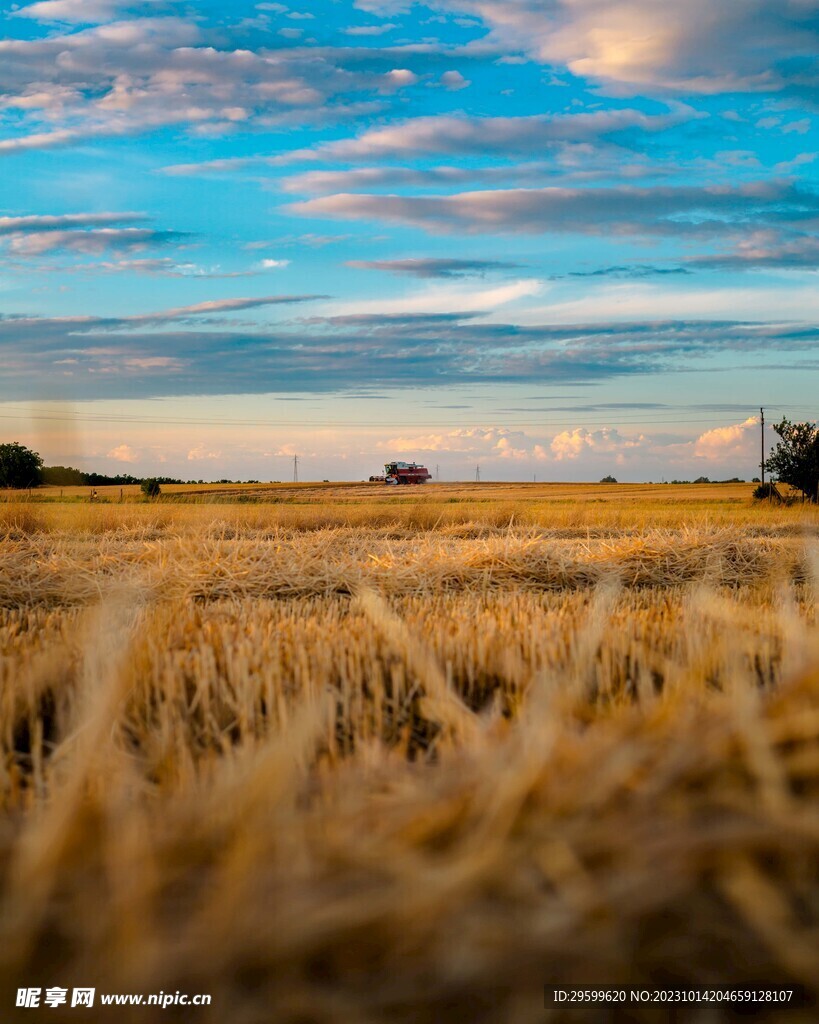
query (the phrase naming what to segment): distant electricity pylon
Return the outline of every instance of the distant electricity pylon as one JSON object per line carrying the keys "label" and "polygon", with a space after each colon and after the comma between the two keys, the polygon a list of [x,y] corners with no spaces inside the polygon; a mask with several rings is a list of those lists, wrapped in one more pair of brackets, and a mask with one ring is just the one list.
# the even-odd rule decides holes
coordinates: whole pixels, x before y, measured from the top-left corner
{"label": "distant electricity pylon", "polygon": [[477,466],[476,464],[476,469],[475,482],[478,483],[480,482],[480,468],[479,463]]}
{"label": "distant electricity pylon", "polygon": [[761,471],[761,484],[764,485],[765,481],[765,452],[764,429],[765,422],[764,417],[764,408],[760,407],[760,414],[761,438],[761,461],[760,465]]}
{"label": "distant electricity pylon", "polygon": [[299,459],[298,455],[294,455],[293,472],[293,482],[298,484],[298,473]]}

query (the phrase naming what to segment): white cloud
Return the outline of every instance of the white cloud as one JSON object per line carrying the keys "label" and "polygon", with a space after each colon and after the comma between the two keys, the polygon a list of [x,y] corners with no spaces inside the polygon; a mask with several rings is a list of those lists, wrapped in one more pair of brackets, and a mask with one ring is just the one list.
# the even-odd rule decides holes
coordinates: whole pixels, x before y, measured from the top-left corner
{"label": "white cloud", "polygon": [[694,445],[694,452],[699,457],[712,460],[720,460],[734,456],[750,457],[759,439],[757,431],[759,423],[758,417],[750,417],[741,423],[712,429],[700,435]]}
{"label": "white cloud", "polygon": [[[143,132],[176,125],[206,132],[229,131],[238,123],[262,121],[269,126],[282,119],[314,119],[329,99],[362,89],[378,90],[384,76],[344,72],[325,57],[286,50],[271,58],[267,52],[205,45],[205,31],[196,20],[167,16],[134,18],[30,39],[0,39],[0,109],[19,111],[17,134],[0,141],[0,154],[71,145],[83,140]],[[87,10],[101,16],[123,5],[96,1],[52,0],[26,10],[68,10],[79,14]],[[167,5],[156,4],[157,14]]]}
{"label": "white cloud", "polygon": [[664,236],[703,240],[747,233],[747,222],[753,218],[756,227],[810,224],[807,213],[819,214],[819,195],[788,182],[756,181],[734,185],[702,186],[685,185],[645,187],[626,185],[592,188],[543,187],[473,191],[446,195],[384,195],[369,193],[340,193],[293,204],[286,208],[297,214],[354,220],[374,219],[417,226],[438,232],[515,232],[524,233],[569,232],[596,235]]}
{"label": "white cloud", "polygon": [[471,85],[471,81],[465,78],[461,73],[455,70],[445,72],[441,75],[440,80],[441,84],[449,91],[459,91],[468,87]]}
{"label": "white cloud", "polygon": [[467,284],[435,284],[413,293],[391,299],[353,300],[339,304],[332,309],[335,315],[360,314],[377,314],[450,313],[462,311],[490,311],[518,300],[540,294],[545,287],[544,282],[536,279],[522,279],[488,288]]}
{"label": "white cloud", "polygon": [[386,91],[392,91],[415,85],[418,81],[418,76],[408,69],[394,69],[383,75],[384,83],[384,87]]}
{"label": "white cloud", "polygon": [[139,221],[147,219],[145,214],[129,212],[118,213],[112,212],[48,215],[20,216],[0,216],[0,235],[5,235],[23,233],[48,232],[57,230],[86,228],[110,224],[120,224],[132,221]]}
{"label": "white cloud", "polygon": [[[382,127],[370,129],[355,138],[329,142],[310,150],[296,150],[287,156],[287,163],[304,159],[327,158],[343,160],[388,159],[413,156],[418,153],[437,153],[459,155],[495,153],[506,156],[512,153],[542,154],[544,147],[593,141],[627,130],[657,132],[707,116],[685,104],[673,102],[666,113],[648,114],[631,108],[590,111],[570,114],[499,117],[474,117],[449,115],[418,117]],[[441,82],[462,83],[455,86],[462,89],[465,82],[457,72],[447,72]],[[392,71],[390,76],[415,76],[410,72]],[[446,77],[458,75],[458,79]]]}
{"label": "white cloud", "polygon": [[687,0],[683,5],[653,0],[446,0],[447,6],[479,15],[492,29],[488,42],[504,52],[523,51],[546,64],[566,66],[574,75],[603,81],[613,90],[632,92],[648,88],[705,94],[740,91],[774,91],[784,88],[790,75],[808,91],[817,87],[815,73],[792,59],[800,56],[812,61],[819,45],[814,0],[723,0]]}
{"label": "white cloud", "polygon": [[189,451],[187,455],[188,461],[200,461],[215,460],[221,457],[221,451],[210,451],[204,444],[200,444],[195,448]]}
{"label": "white cloud", "polygon": [[259,268],[264,270],[285,268],[290,264],[290,260],[284,259],[275,259],[265,258],[260,261]]}
{"label": "white cloud", "polygon": [[12,253],[22,256],[39,256],[60,250],[92,255],[99,255],[110,250],[133,252],[179,240],[182,237],[172,232],[165,232],[147,228],[96,228],[88,230],[46,231],[29,234],[12,235],[9,242],[9,248]]}
{"label": "white cloud", "polygon": [[489,459],[494,458],[517,461],[533,457],[540,458],[536,451],[544,452],[538,444],[534,446],[523,431],[515,431],[500,427],[456,428],[446,432],[435,432],[413,436],[399,436],[379,443],[378,447],[401,455],[416,453],[448,453]]}
{"label": "white cloud", "polygon": [[115,17],[119,10],[137,5],[131,0],[43,0],[16,10],[15,15],[45,22],[57,22],[90,24],[103,22]]}
{"label": "white cloud", "polygon": [[120,318],[122,323],[161,322],[204,316],[213,314],[235,312],[267,306],[302,302],[314,299],[326,298],[326,296],[277,295],[251,298],[232,298],[206,301],[185,306],[172,308],[153,313],[139,314]]}
{"label": "white cloud", "polygon": [[133,463],[138,462],[142,456],[142,451],[123,443],[117,447],[107,452],[107,457],[116,461],[127,463]]}
{"label": "white cloud", "polygon": [[521,323],[542,323],[546,318],[559,323],[598,321],[620,322],[703,318],[732,320],[740,309],[744,318],[786,322],[796,316],[812,321],[819,318],[819,291],[812,285],[784,288],[776,286],[738,287],[703,286],[691,287],[684,285],[673,288],[628,282],[601,286],[581,298],[528,309],[521,314]]}
{"label": "white cloud", "polygon": [[557,461],[576,460],[587,456],[604,454],[614,455],[616,464],[623,464],[627,452],[646,448],[651,444],[644,435],[626,437],[620,434],[616,428],[606,427],[592,431],[581,427],[559,433],[551,440],[550,449]]}
{"label": "white cloud", "polygon": [[342,29],[343,33],[350,36],[367,37],[378,36],[386,33],[396,28],[395,23],[381,23],[383,24],[364,26],[353,26]]}

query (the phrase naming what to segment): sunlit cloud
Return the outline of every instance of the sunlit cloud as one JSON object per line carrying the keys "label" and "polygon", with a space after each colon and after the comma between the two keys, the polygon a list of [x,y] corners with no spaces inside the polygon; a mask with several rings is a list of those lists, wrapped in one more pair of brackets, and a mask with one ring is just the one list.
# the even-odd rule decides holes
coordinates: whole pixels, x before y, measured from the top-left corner
{"label": "sunlit cloud", "polygon": [[107,457],[115,461],[127,463],[134,463],[139,461],[142,457],[141,451],[123,443],[111,450],[107,452]]}
{"label": "sunlit cloud", "polygon": [[730,456],[749,455],[751,451],[758,443],[758,437],[759,417],[750,417],[741,423],[724,427],[715,428],[702,433],[697,439],[694,446],[695,453],[698,457],[714,460],[720,460]]}

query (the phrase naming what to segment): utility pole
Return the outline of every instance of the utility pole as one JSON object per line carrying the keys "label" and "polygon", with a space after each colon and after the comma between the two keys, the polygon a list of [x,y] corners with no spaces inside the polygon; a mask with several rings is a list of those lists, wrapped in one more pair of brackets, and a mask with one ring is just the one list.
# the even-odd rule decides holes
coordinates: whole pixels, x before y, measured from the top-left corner
{"label": "utility pole", "polygon": [[480,468],[479,463],[477,466],[476,464],[476,469],[475,482],[478,483],[480,482]]}
{"label": "utility pole", "polygon": [[761,442],[761,484],[764,485],[765,481],[765,453],[764,430],[764,408],[760,407]]}
{"label": "utility pole", "polygon": [[298,455],[294,455],[293,474],[293,482],[298,484],[298,471],[299,459]]}
{"label": "utility pole", "polygon": [[439,466],[437,463],[435,469],[435,474],[436,482],[440,481],[439,480]]}

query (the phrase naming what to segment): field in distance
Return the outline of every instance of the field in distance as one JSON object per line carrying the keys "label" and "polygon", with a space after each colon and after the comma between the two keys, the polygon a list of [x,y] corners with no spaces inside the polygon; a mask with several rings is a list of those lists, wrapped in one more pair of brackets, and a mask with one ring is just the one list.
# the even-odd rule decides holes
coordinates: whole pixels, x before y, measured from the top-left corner
{"label": "field in distance", "polygon": [[548,529],[568,536],[586,531],[618,532],[697,525],[741,526],[755,530],[814,528],[819,522],[819,508],[807,505],[787,507],[752,500],[753,484],[432,483],[421,486],[390,487],[379,483],[164,485],[159,499],[146,500],[137,487],[99,487],[92,503],[91,488],[41,488],[31,494],[6,491],[0,503],[0,522],[30,522],[34,528],[106,530],[120,524],[164,524],[168,532],[194,530],[219,521],[245,528],[310,530],[343,527],[476,531],[514,526]]}
{"label": "field in distance", "polygon": [[[815,867],[819,844],[819,509],[755,503],[749,485],[446,484],[393,488],[377,484],[168,486],[155,502],[108,487],[90,504],[87,488],[46,489],[0,504],[0,984],[96,985],[102,991],[212,993],[213,1005],[195,1013],[205,1023],[244,1022],[542,1024],[544,984],[801,988],[801,1006],[764,1006],[754,1019],[809,1024],[819,1012],[819,895]],[[645,1024],[669,1018],[637,1005],[630,1020]],[[117,1019],[138,1021],[140,1011],[121,1007]]]}
{"label": "field in distance", "polygon": [[[388,486],[383,483],[333,481],[293,483],[289,482],[224,484],[216,483],[162,485],[162,496],[176,500],[228,500],[328,502],[339,501],[369,502],[374,500],[397,501],[441,501],[458,500],[491,502],[501,500],[538,501],[617,500],[698,500],[723,502],[749,499],[755,485],[744,483],[718,484],[632,484],[493,482],[433,482],[420,485]],[[43,486],[33,492],[32,497],[49,500],[64,498],[88,498],[91,491],[96,490],[99,499],[116,503],[122,497],[131,500],[141,498],[140,485],[109,485],[95,488],[89,486],[71,487]],[[13,492],[2,492],[9,498]]]}

